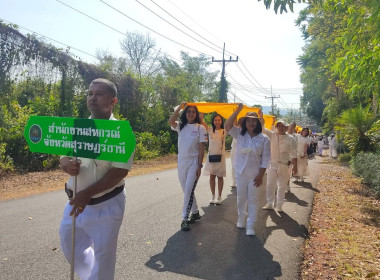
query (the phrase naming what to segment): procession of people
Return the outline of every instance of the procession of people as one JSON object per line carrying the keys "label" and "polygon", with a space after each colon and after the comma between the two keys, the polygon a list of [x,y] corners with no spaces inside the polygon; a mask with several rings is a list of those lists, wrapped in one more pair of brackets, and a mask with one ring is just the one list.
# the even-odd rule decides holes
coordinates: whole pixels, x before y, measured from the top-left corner
{"label": "procession of people", "polygon": [[[236,188],[236,228],[245,229],[247,236],[256,236],[255,229],[259,208],[259,188],[265,188],[266,196],[266,203],[262,210],[284,212],[285,192],[290,191],[289,182],[292,178],[303,182],[309,174],[307,153],[311,145],[320,151],[320,143],[309,139],[309,128],[303,128],[301,134],[296,133],[296,123],[289,124],[283,119],[278,120],[272,129],[266,128],[262,111],[255,112],[249,111],[243,117],[237,118],[244,106],[240,102],[226,121],[218,112],[213,114],[210,125],[206,123],[203,115],[196,106],[182,102],[174,111],[168,121],[172,130],[178,132],[178,177],[183,193],[183,203],[181,211],[180,231],[189,231],[192,225],[200,220],[201,216],[195,194],[197,183],[201,174],[209,177],[211,197],[210,204],[221,205],[223,200],[224,179],[227,175],[226,164],[226,138],[228,134],[233,138],[232,143],[231,160],[232,188]],[[69,199],[65,208],[60,228],[61,247],[69,263],[73,262],[75,271],[81,279],[114,279],[118,234],[123,218],[125,206],[124,178],[132,168],[133,154],[126,163],[121,163],[91,159],[62,156],[60,162],[61,169],[71,176],[66,185],[65,190]],[[117,90],[115,84],[105,79],[96,79],[90,83],[87,99],[87,106],[92,119],[116,120],[111,112],[117,101]],[[75,243],[72,243],[73,227],[77,229]],[[73,189],[75,183],[79,186],[78,190]]]}

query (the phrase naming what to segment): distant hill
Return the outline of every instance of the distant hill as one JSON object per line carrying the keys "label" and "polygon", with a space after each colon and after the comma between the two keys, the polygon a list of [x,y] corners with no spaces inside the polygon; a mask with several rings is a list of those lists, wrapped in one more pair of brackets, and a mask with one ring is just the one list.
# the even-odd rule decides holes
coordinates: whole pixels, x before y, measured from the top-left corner
{"label": "distant hill", "polygon": [[[264,114],[269,114],[269,113],[271,110],[272,109],[271,106],[264,106],[261,108],[263,108],[262,110]],[[283,117],[284,116],[288,113],[288,110],[284,108],[280,108],[280,113]]]}

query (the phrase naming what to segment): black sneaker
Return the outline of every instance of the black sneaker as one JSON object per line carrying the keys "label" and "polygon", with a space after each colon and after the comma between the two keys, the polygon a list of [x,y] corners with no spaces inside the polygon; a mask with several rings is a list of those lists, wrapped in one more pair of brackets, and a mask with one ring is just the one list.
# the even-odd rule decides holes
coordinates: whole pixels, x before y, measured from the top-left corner
{"label": "black sneaker", "polygon": [[189,231],[190,229],[190,227],[188,222],[189,221],[183,220],[181,224],[181,230],[184,231]]}
{"label": "black sneaker", "polygon": [[201,219],[201,214],[200,216],[199,212],[197,213],[192,213],[190,217],[190,220],[187,222],[191,224],[196,223],[194,222]]}

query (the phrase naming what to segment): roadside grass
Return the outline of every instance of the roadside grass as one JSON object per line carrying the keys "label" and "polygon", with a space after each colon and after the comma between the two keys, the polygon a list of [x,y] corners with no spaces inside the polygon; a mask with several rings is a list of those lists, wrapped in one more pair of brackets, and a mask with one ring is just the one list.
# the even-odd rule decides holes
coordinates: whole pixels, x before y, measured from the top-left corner
{"label": "roadside grass", "polygon": [[301,271],[301,279],[380,279],[380,201],[371,195],[369,188],[361,183],[361,179],[353,175],[348,166],[339,165],[336,161],[324,160],[321,170],[320,180],[318,186],[320,192],[315,195],[309,230],[311,238],[305,242],[304,251],[304,260]]}

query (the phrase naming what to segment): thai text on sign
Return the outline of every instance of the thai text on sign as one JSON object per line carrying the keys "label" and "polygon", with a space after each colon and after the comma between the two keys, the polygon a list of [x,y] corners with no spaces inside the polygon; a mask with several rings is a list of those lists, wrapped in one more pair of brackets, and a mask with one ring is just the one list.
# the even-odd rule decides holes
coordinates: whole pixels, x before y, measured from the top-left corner
{"label": "thai text on sign", "polygon": [[30,151],[33,152],[62,155],[96,159],[117,162],[127,162],[135,148],[135,136],[128,121],[115,120],[93,119],[63,118],[59,117],[31,116],[24,130],[24,135],[29,145]]}

